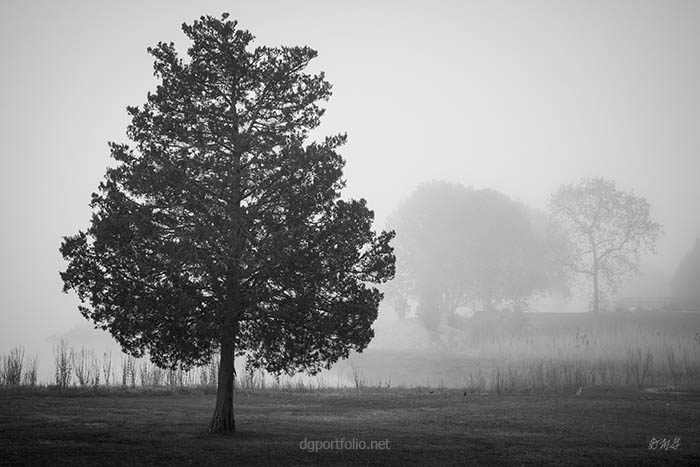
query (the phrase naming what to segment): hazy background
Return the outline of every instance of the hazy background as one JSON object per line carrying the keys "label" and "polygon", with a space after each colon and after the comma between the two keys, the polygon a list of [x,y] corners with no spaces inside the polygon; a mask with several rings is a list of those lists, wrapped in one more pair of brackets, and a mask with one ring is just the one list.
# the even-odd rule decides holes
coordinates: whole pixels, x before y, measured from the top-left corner
{"label": "hazy background", "polygon": [[257,45],[309,45],[320,51],[312,69],[325,71],[335,90],[318,136],[347,130],[350,141],[342,152],[346,159],[347,196],[367,198],[381,229],[389,212],[421,181],[443,178],[477,188],[492,188],[541,210],[556,187],[589,175],[614,179],[620,188],[645,196],[652,205],[652,216],[666,227],[656,256],[645,258],[644,271],[670,276],[700,233],[700,60],[700,1],[502,1],[291,2],[253,1],[165,2],[24,1],[4,0],[0,4],[0,200],[0,354],[19,344],[31,351],[84,321],[77,311],[77,297],[63,294],[58,271],[65,267],[58,250],[62,237],[89,226],[89,202],[109,163],[107,141],[125,141],[126,105],[142,105],[147,91],[154,89],[151,58],[144,49],[161,41],[173,41],[183,53],[188,44],[179,26],[204,14],[219,15],[226,10],[257,37]]}

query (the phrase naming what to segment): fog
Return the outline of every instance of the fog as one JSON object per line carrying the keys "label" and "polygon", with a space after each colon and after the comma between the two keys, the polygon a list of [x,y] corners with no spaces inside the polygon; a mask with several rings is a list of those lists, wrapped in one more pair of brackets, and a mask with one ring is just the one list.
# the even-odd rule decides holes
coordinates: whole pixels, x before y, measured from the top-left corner
{"label": "fog", "polygon": [[[10,1],[0,4],[0,121],[2,226],[0,233],[0,354],[20,345],[49,365],[51,347],[58,337],[73,336],[77,345],[87,338],[75,328],[88,326],[78,312],[75,294],[63,294],[58,271],[65,267],[58,250],[62,237],[87,227],[90,215],[88,204],[109,163],[107,141],[126,142],[127,105],[141,105],[155,84],[146,47],[172,40],[181,52],[188,46],[179,26],[207,13],[216,16],[226,10],[257,38],[256,45],[309,45],[320,52],[312,69],[325,71],[334,92],[315,137],[346,131],[350,140],[341,152],[346,159],[347,197],[364,197],[376,214],[375,227],[386,228],[388,218],[422,181],[447,180],[468,187],[493,189],[535,210],[543,210],[557,187],[587,177],[604,177],[650,201],[652,217],[665,227],[655,255],[644,255],[640,274],[624,284],[620,294],[635,295],[641,289],[660,297],[681,260],[700,236],[700,89],[700,3],[688,1],[628,1],[606,2],[558,1],[401,1],[336,3],[322,2],[123,2],[119,3]],[[425,336],[409,322],[404,333],[397,333],[394,309],[388,302],[380,310],[375,348],[405,347],[425,349]],[[541,311],[585,311],[585,301],[575,293],[571,300],[554,297],[541,301]],[[442,339],[451,348],[468,335]],[[97,340],[98,352],[107,341]]]}

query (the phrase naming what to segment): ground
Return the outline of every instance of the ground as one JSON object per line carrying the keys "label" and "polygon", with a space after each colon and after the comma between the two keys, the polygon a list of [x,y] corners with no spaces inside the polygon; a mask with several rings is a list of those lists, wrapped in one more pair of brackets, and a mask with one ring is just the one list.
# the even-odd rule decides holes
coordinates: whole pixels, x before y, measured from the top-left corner
{"label": "ground", "polygon": [[[238,393],[235,402],[238,433],[227,436],[206,434],[206,427],[214,405],[214,396],[200,391],[64,391],[42,390],[0,391],[0,465],[272,465],[639,465],[700,465],[700,394],[660,393],[626,390],[584,390],[579,398],[574,394],[465,394],[461,391],[417,389],[367,392],[337,391],[302,393],[270,390]],[[311,442],[341,440],[350,446],[377,441],[389,449],[361,450],[322,449],[313,453]],[[654,441],[665,439],[673,442],[664,449]]]}

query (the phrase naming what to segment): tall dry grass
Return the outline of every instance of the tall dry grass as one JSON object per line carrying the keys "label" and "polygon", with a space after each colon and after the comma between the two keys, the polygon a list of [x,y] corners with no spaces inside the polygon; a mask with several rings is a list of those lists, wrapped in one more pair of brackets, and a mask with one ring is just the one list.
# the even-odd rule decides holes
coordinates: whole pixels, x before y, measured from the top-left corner
{"label": "tall dry grass", "polygon": [[525,315],[526,319],[511,327],[506,323],[475,321],[461,336],[461,342],[449,342],[450,348],[458,348],[469,357],[470,367],[465,377],[465,387],[469,392],[484,391],[505,392],[519,390],[574,390],[578,388],[595,386],[648,388],[653,387],[682,390],[700,390],[700,315],[688,313],[615,313],[611,314],[573,316]]}
{"label": "tall dry grass", "polygon": [[[236,390],[317,391],[387,391],[392,389],[392,380],[398,379],[402,386],[428,386],[434,389],[458,388],[466,393],[534,391],[574,391],[594,387],[661,388],[671,390],[700,391],[700,315],[671,313],[641,314],[620,314],[593,316],[519,315],[511,322],[498,321],[499,317],[485,322],[473,321],[459,333],[452,333],[444,345],[449,351],[391,350],[392,359],[382,361],[370,352],[364,360],[351,360],[349,370],[343,375],[337,366],[337,381],[329,383],[330,372],[322,376],[276,376],[244,364],[238,367],[235,382]],[[122,354],[115,366],[111,352],[97,353],[92,349],[75,349],[62,340],[54,349],[54,376],[51,382],[58,389],[70,387],[173,388],[197,387],[209,390],[216,387],[218,372],[218,355],[202,367],[161,369],[146,358],[138,359]],[[38,358],[25,359],[24,350],[19,347],[0,359],[0,387],[39,385],[37,374]],[[408,383],[396,374],[408,361],[412,366],[404,372],[422,379],[420,383]]]}

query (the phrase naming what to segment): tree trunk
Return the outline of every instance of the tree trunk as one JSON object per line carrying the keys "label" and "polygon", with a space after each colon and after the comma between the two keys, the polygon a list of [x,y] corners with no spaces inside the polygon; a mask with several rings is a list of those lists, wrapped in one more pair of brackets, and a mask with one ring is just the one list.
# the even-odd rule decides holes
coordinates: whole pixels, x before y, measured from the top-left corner
{"label": "tree trunk", "polygon": [[212,419],[209,426],[209,433],[231,433],[235,432],[235,425],[233,407],[233,397],[235,370],[234,365],[234,344],[235,340],[233,335],[226,335],[222,340],[219,370],[218,374],[217,395],[216,404]]}
{"label": "tree trunk", "polygon": [[598,276],[598,272],[594,267],[593,276],[593,312],[598,314],[599,310],[599,291]]}
{"label": "tree trunk", "polygon": [[592,235],[589,232],[589,237],[593,258],[592,270],[593,282],[593,313],[598,313],[599,311],[599,259],[597,251],[597,246]]}

